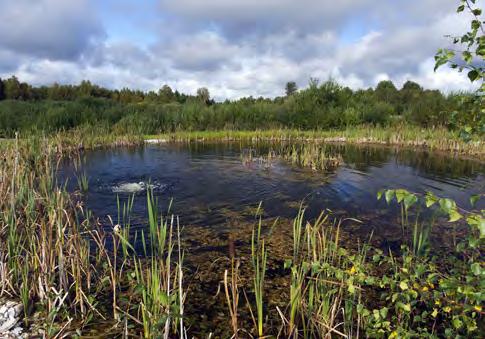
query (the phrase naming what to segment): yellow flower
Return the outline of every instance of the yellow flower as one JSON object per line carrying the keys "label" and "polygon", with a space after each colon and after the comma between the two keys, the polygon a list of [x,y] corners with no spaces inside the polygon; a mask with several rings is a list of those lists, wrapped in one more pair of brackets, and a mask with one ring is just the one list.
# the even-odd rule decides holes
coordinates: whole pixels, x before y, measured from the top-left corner
{"label": "yellow flower", "polygon": [[428,291],[428,287],[426,286],[425,285],[422,289],[423,293],[424,292]]}
{"label": "yellow flower", "polygon": [[483,311],[482,310],[482,307],[480,305],[476,305],[475,307],[474,305],[474,309],[479,312]]}
{"label": "yellow flower", "polygon": [[398,336],[397,331],[393,331],[389,336],[389,339],[397,338]]}
{"label": "yellow flower", "polygon": [[435,308],[434,307],[432,314],[431,314],[435,319],[438,314],[438,310]]}
{"label": "yellow flower", "polygon": [[437,306],[441,305],[441,304],[440,300],[435,300],[435,305],[439,305]]}
{"label": "yellow flower", "polygon": [[349,271],[350,274],[354,274],[356,271],[355,265],[354,267],[353,265]]}
{"label": "yellow flower", "polygon": [[447,306],[443,308],[443,311],[447,313],[451,312],[451,307]]}

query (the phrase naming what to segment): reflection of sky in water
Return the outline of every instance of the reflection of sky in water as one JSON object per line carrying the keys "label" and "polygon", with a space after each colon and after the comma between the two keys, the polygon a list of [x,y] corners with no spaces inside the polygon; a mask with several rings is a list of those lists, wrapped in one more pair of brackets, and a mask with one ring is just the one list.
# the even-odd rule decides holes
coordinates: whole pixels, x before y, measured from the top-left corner
{"label": "reflection of sky in water", "polygon": [[[248,205],[255,206],[262,200],[266,215],[292,217],[296,214],[294,205],[290,207],[289,202],[299,201],[304,198],[308,205],[308,217],[317,216],[322,209],[329,208],[340,214],[353,217],[372,216],[386,208],[386,203],[376,201],[376,192],[383,188],[404,188],[414,192],[434,191],[438,195],[453,198],[463,206],[469,207],[468,199],[471,194],[485,191],[484,165],[470,160],[455,160],[441,156],[431,156],[427,153],[401,152],[397,154],[392,149],[349,146],[328,146],[328,152],[341,154],[346,163],[333,173],[320,173],[294,167],[282,161],[276,161],[269,167],[256,163],[244,166],[240,157],[241,145],[231,144],[153,145],[134,149],[97,150],[86,154],[85,170],[89,179],[89,190],[86,198],[88,207],[96,216],[117,215],[116,194],[112,188],[129,184],[152,183],[156,188],[155,193],[165,207],[173,197],[173,211],[180,215],[183,224],[194,224],[223,227],[229,217],[224,211],[245,210]],[[145,191],[141,189],[135,201],[133,215],[141,217],[145,215]],[[62,178],[72,176],[72,170],[66,167],[61,173]],[[74,190],[76,181],[73,177],[70,181],[70,188]],[[120,192],[120,197],[125,200],[130,195]]]}

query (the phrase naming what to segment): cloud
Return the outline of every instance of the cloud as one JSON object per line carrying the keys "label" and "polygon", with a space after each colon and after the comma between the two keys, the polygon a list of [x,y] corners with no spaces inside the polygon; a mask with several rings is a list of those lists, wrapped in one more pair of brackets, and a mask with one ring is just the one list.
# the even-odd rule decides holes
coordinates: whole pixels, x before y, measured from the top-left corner
{"label": "cloud", "polygon": [[[12,1],[0,0],[0,76],[4,77],[14,72],[23,80],[38,84],[57,82],[79,82],[84,79],[112,88],[126,87],[155,90],[166,84],[183,92],[194,93],[198,87],[208,87],[212,95],[221,100],[246,96],[282,96],[286,81],[296,81],[300,88],[306,86],[310,77],[316,77],[322,80],[332,77],[341,83],[354,89],[375,86],[381,79],[390,79],[400,86],[407,80],[419,81],[425,88],[436,88],[448,91],[473,88],[464,75],[445,68],[433,73],[433,57],[436,50],[450,43],[444,34],[458,34],[466,29],[467,21],[455,13],[456,0],[419,0],[406,1],[364,0],[335,2],[311,0],[294,1],[288,0],[209,0],[205,1],[185,0],[151,0],[141,7],[136,0],[123,0],[122,5],[116,7],[116,14],[93,0],[24,0]],[[141,18],[147,18],[142,29],[129,29],[139,26]],[[17,22],[18,30],[6,29]],[[136,15],[132,16],[133,8],[137,8]]]}
{"label": "cloud", "polygon": [[298,27],[305,30],[317,27],[320,29],[324,27],[328,28],[343,24],[342,19],[362,11],[372,3],[380,2],[383,0],[354,0],[326,1],[304,0],[297,1],[291,0],[248,0],[244,1],[234,0],[208,0],[204,1],[192,0],[160,0],[162,11],[173,13],[176,18],[181,18],[188,22],[203,23],[221,27],[225,34],[245,36],[255,31],[272,32]]}
{"label": "cloud", "polygon": [[86,0],[72,0],[68,1],[60,0],[0,0],[0,45],[2,49],[26,56],[58,60],[71,60],[77,58],[98,40],[103,38],[103,29],[94,12],[90,2]]}
{"label": "cloud", "polygon": [[173,67],[181,70],[192,71],[213,71],[217,69],[225,67],[228,63],[232,63],[232,67],[237,67],[237,62],[232,62],[246,53],[244,47],[231,44],[215,33],[211,32],[202,32],[188,36],[183,36],[168,43],[158,45],[153,52],[170,60]]}

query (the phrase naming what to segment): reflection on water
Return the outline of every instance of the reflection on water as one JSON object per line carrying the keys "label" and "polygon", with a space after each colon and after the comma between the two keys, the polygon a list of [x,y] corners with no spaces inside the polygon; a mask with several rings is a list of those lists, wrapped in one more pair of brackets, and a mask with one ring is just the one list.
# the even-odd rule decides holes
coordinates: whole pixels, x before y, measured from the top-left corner
{"label": "reflection on water", "polygon": [[[433,191],[436,195],[453,198],[462,206],[469,207],[469,195],[483,192],[485,187],[485,164],[476,161],[450,158],[444,155],[381,147],[338,145],[325,145],[327,154],[341,157],[344,163],[334,171],[318,172],[293,166],[282,160],[276,160],[269,166],[246,166],[241,160],[241,154],[255,148],[262,154],[269,152],[273,146],[269,144],[219,143],[148,145],[144,147],[97,150],[86,154],[84,170],[89,178],[89,189],[85,197],[88,208],[100,217],[117,215],[116,195],[124,199],[134,192],[141,196],[135,202],[133,213],[135,218],[145,216],[145,190],[151,186],[164,206],[173,198],[172,211],[180,216],[183,224],[211,227],[215,230],[227,231],[235,214],[251,217],[249,211],[263,201],[265,216],[294,217],[299,206],[298,202],[305,198],[308,217],[315,217],[324,209],[329,209],[338,215],[360,218],[365,221],[356,231],[367,235],[370,231],[386,233],[393,220],[397,208],[387,208],[384,202],[376,200],[376,191],[385,188],[403,188],[415,192]],[[73,169],[66,165],[60,173],[63,178],[73,177],[68,181],[72,189],[76,188]]]}

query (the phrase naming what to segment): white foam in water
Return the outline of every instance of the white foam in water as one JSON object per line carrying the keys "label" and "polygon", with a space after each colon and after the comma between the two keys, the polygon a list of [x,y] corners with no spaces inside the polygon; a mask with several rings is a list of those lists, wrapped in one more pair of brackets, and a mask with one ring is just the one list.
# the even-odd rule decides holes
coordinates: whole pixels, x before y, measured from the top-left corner
{"label": "white foam in water", "polygon": [[117,185],[111,186],[111,191],[115,193],[138,193],[144,191],[148,189],[158,190],[162,190],[167,186],[165,185],[155,183],[153,184],[148,184],[144,182],[133,182],[131,183],[121,183]]}
{"label": "white foam in water", "polygon": [[112,187],[112,191],[115,193],[135,193],[143,191],[146,189],[146,184],[143,182],[139,182],[137,183],[125,183],[117,185]]}

